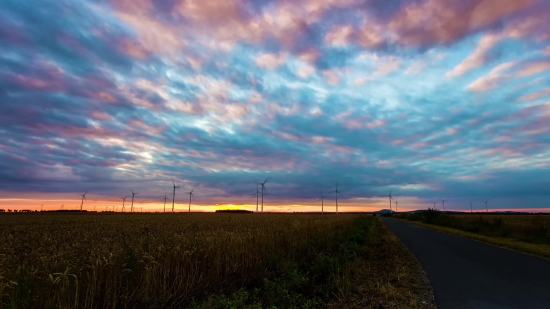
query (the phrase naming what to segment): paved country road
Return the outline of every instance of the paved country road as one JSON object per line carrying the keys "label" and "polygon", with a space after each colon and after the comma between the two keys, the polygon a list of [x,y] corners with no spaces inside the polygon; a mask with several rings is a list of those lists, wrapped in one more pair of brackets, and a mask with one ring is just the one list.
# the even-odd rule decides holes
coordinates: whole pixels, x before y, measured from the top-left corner
{"label": "paved country road", "polygon": [[497,247],[476,241],[417,226],[397,220],[388,218],[381,218],[387,225],[418,259],[431,280],[438,309],[473,308],[501,309],[508,308],[535,309],[535,308],[550,309],[550,260],[545,259]]}

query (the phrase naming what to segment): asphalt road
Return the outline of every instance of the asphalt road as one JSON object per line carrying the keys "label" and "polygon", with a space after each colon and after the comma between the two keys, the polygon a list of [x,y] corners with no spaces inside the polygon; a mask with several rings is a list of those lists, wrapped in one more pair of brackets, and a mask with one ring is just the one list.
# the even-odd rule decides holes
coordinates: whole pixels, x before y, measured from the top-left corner
{"label": "asphalt road", "polygon": [[381,218],[418,259],[431,280],[438,309],[473,308],[501,309],[510,308],[533,309],[537,308],[550,309],[550,260],[545,259],[505,249],[468,239],[409,224],[395,219]]}

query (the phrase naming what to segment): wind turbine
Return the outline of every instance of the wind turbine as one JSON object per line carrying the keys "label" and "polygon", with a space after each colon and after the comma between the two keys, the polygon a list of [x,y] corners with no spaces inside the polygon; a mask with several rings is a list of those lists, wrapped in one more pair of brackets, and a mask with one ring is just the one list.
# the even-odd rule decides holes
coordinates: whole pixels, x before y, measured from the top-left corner
{"label": "wind turbine", "polygon": [[85,192],[85,193],[80,196],[82,196],[82,200],[80,208],[81,212],[83,207],[83,202],[88,191]]}
{"label": "wind turbine", "polygon": [[484,201],[486,207],[486,211],[488,214],[488,208],[487,203],[489,200],[490,199]]}
{"label": "wind turbine", "polygon": [[164,204],[164,214],[166,211],[166,205],[167,197],[165,193]]}
{"label": "wind turbine", "polygon": [[126,211],[125,210],[125,201],[127,197],[127,196],[123,198],[122,197],[123,201],[122,212]]}
{"label": "wind turbine", "polygon": [[322,195],[322,191],[321,193],[321,197],[317,200],[321,200],[322,202],[322,214],[324,214],[324,198],[326,198]]}
{"label": "wind turbine", "polygon": [[390,205],[390,211],[392,211],[392,200],[393,198],[391,194],[392,191],[390,191],[389,196],[388,194]]}
{"label": "wind turbine", "polygon": [[336,183],[336,187],[335,190],[330,192],[331,193],[335,193],[336,199],[336,214],[338,214],[338,194],[340,194],[340,192],[338,190],[338,183]]}
{"label": "wind turbine", "polygon": [[396,198],[395,200],[396,212],[398,212],[398,201]]}
{"label": "wind turbine", "polygon": [[94,213],[96,211],[96,207],[98,206],[94,205]]}
{"label": "wind turbine", "polygon": [[190,207],[193,194],[194,189],[193,189],[188,193],[189,195],[189,208],[188,212],[190,213]]}
{"label": "wind turbine", "polygon": [[132,191],[134,190],[131,190],[132,194],[131,208],[131,212],[133,212],[133,206],[134,200],[134,196],[138,194],[139,193]]}
{"label": "wind turbine", "polygon": [[434,211],[436,208],[436,203],[438,202],[433,202],[434,207]]}
{"label": "wind turbine", "polygon": [[446,212],[444,204],[445,202],[445,200],[441,199],[441,200],[443,207],[444,212]]}
{"label": "wind turbine", "polygon": [[64,205],[61,205],[60,209],[61,207],[61,211],[62,209],[63,211]]}
{"label": "wind turbine", "polygon": [[43,205],[41,205],[41,213],[43,210]]}
{"label": "wind turbine", "polygon": [[257,190],[255,194],[257,197],[257,201],[256,212],[258,212],[259,198],[260,191],[258,189],[258,185],[256,185],[256,188]]}
{"label": "wind turbine", "polygon": [[178,187],[179,189],[179,186],[176,186],[174,182],[173,183],[173,202],[172,209],[172,213],[174,213],[174,208],[175,196],[175,192]]}
{"label": "wind turbine", "polygon": [[264,202],[264,189],[266,192],[265,185],[268,182],[269,178],[268,176],[264,181],[265,182],[260,183],[256,183],[260,185],[261,185],[262,189],[261,194],[262,192],[262,204],[261,211],[263,214]]}
{"label": "wind turbine", "polygon": [[473,213],[473,205],[472,207],[473,202],[470,202],[471,209],[471,213]]}

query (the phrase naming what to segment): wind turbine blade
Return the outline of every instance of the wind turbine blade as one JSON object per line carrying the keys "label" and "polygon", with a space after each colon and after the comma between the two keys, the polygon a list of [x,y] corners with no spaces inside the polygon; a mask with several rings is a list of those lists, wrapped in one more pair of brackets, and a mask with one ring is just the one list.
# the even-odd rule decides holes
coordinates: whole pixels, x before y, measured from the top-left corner
{"label": "wind turbine blade", "polygon": [[268,176],[264,181],[263,183],[265,184],[266,183],[269,181],[270,177]]}

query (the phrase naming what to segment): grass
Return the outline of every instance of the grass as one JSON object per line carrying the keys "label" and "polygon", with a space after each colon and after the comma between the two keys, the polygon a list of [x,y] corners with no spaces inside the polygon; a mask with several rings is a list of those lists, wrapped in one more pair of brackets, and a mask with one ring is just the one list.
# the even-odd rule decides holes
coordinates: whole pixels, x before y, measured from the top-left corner
{"label": "grass", "polygon": [[408,269],[412,264],[402,264],[394,257],[406,254],[399,248],[399,243],[381,222],[370,216],[346,215],[280,215],[224,214],[163,215],[145,214],[34,214],[0,214],[0,308],[316,308],[331,306],[335,308],[354,308],[337,304],[362,298],[368,290],[370,295],[362,304],[361,308],[412,308],[420,306],[415,297],[421,285],[415,277],[418,271]]}
{"label": "grass", "polygon": [[435,308],[435,300],[429,279],[416,259],[385,224],[378,219],[374,225],[369,245],[371,249],[369,255],[356,260],[351,269],[349,280],[350,288],[342,292],[328,304],[327,308],[335,309],[346,308]]}
{"label": "grass", "polygon": [[399,215],[393,217],[410,221],[418,225],[431,228],[459,236],[466,237],[499,246],[547,258],[550,258],[550,216],[546,215],[503,215],[481,214],[445,214],[436,210],[431,209],[427,211],[419,214]]}

